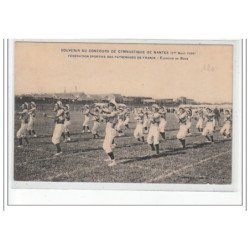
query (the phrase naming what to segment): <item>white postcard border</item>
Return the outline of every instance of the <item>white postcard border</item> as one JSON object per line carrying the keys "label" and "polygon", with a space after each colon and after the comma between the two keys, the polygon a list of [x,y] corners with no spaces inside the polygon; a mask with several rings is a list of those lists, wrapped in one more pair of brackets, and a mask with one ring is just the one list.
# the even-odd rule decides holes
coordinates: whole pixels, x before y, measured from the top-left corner
{"label": "white postcard border", "polygon": [[[239,205],[242,203],[242,192],[241,188],[242,184],[242,161],[241,157],[242,147],[242,73],[242,54],[241,56],[242,45],[240,40],[164,40],[78,40],[19,40],[11,40],[9,44],[9,72],[8,77],[9,81],[8,90],[8,124],[9,136],[8,140],[9,154],[9,169],[8,173],[9,203],[14,205],[23,203],[20,199],[24,195],[18,196],[18,193],[33,192],[37,189],[38,193],[42,192],[49,193],[54,189],[63,190],[67,190],[79,195],[79,190],[90,192],[95,192],[108,190],[112,190],[116,192],[122,191],[134,191],[128,193],[143,193],[140,191],[156,191],[173,191],[164,193],[170,194],[176,193],[177,197],[163,202],[165,204],[182,204],[183,199],[178,198],[189,192],[198,194],[202,190],[203,195],[208,194],[214,196],[219,195],[221,199],[219,203],[209,201],[208,204],[224,204],[228,204],[228,196],[232,196],[232,204]],[[216,185],[172,184],[146,184],[142,183],[138,184],[124,183],[85,183],[59,182],[26,182],[14,181],[14,119],[14,44],[16,41],[45,42],[75,42],[120,43],[143,43],[166,44],[230,44],[234,45],[234,58],[233,83],[233,145],[232,150],[233,154],[232,165],[232,185]],[[206,202],[201,200],[197,200],[193,203],[199,203],[206,204]],[[33,201],[22,201],[25,203],[31,204]],[[79,204],[89,204],[82,200]],[[73,202],[74,206],[79,203]],[[67,204],[66,199],[63,203]],[[109,204],[115,203],[109,201]],[[72,204],[72,201],[68,203]]]}

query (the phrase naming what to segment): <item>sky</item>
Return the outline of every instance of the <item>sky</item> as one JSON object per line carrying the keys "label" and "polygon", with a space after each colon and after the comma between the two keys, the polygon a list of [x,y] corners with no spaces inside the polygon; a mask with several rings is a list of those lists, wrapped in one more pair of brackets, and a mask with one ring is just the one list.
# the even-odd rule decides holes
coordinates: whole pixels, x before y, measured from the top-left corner
{"label": "sky", "polygon": [[[66,91],[69,92],[75,91],[76,85],[78,92],[84,92],[88,94],[102,94],[115,93],[127,96],[146,96],[156,98],[177,98],[181,96],[185,96],[203,102],[232,102],[233,66],[233,47],[230,45],[189,45],[157,44],[116,44],[86,43],[66,43],[16,42],[15,47],[15,94],[40,93],[58,93]],[[130,59],[135,57],[140,55],[141,59]],[[186,59],[181,61],[180,56]],[[130,58],[119,58],[125,56]]]}

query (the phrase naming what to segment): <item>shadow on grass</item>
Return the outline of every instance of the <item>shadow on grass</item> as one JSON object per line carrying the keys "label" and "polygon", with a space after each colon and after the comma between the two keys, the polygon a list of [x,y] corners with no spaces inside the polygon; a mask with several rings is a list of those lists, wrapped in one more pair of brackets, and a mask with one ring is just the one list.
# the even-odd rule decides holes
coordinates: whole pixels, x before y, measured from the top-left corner
{"label": "shadow on grass", "polygon": [[[164,157],[172,155],[185,154],[187,150],[213,146],[213,144],[205,142],[201,142],[201,143],[187,145],[186,149],[178,148],[169,148],[162,152],[158,155],[153,155],[141,156],[127,159],[122,163],[128,163],[137,161],[141,161],[151,159]],[[72,156],[75,154],[80,154],[86,152],[97,151],[102,150],[104,149],[100,146],[101,147],[83,149],[78,147],[77,149],[69,149],[65,150],[65,154],[63,154],[61,158]],[[137,142],[136,142],[129,145],[119,145],[114,148],[118,149],[122,149],[121,148],[137,146],[142,145],[147,145],[147,143]],[[215,144],[221,144],[228,141],[231,141],[231,139],[226,139],[222,140],[219,140],[215,141]],[[36,161],[43,161],[47,159],[42,158],[40,159],[36,159]],[[75,141],[73,141],[65,143],[65,145],[69,143],[71,144],[71,143]],[[30,162],[35,162],[34,160]]]}
{"label": "shadow on grass", "polygon": [[167,150],[169,151],[167,151],[162,152],[158,155],[150,155],[135,157],[129,159],[121,162],[124,164],[131,163],[138,161],[142,161],[152,159],[156,159],[168,156],[184,154],[186,154],[185,149],[181,148],[177,149],[173,149],[172,151]]}
{"label": "shadow on grass", "polygon": [[186,154],[186,152],[190,149],[202,148],[208,146],[216,144],[220,144],[226,142],[224,141],[229,141],[227,138],[226,140],[222,140],[216,141],[212,144],[207,142],[202,142],[198,144],[194,144],[188,145],[187,146],[185,149],[181,148],[177,148],[169,149],[163,152],[162,152],[158,155],[150,155],[135,157],[129,159],[122,162],[123,164],[132,163],[138,161],[142,161],[152,159],[156,159],[169,156],[177,155],[181,155]]}
{"label": "shadow on grass", "polygon": [[221,144],[225,142],[232,141],[229,139],[225,139],[221,140],[216,140],[215,139],[214,144],[209,142],[204,142],[196,143],[188,147],[191,148],[195,148],[193,149],[197,148],[201,148],[205,146],[210,146],[210,145],[212,146],[216,144]]}
{"label": "shadow on grass", "polygon": [[[80,149],[77,149],[67,150],[67,152],[74,153],[87,152],[94,151],[103,150],[103,147],[98,147],[94,148]],[[117,145],[118,146],[114,147],[114,151],[116,149],[121,149],[123,148],[136,146],[143,145],[147,145],[146,143],[136,142],[131,144],[119,145],[121,146]]]}

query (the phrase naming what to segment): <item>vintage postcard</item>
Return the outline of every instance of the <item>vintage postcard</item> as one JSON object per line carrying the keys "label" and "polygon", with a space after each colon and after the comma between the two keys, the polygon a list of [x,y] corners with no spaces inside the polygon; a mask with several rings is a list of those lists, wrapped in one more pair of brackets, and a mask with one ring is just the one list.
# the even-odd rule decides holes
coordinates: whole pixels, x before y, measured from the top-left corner
{"label": "vintage postcard", "polygon": [[92,188],[145,189],[162,189],[193,190],[223,190],[232,191],[239,183],[240,167],[237,163],[237,148],[240,138],[235,138],[238,132],[237,117],[235,102],[239,101],[239,94],[236,89],[239,84],[240,41],[79,41],[14,40],[12,44],[11,59],[12,74],[13,118],[12,140],[13,161],[10,179],[15,187],[27,187],[41,183],[46,188],[47,183],[58,183],[64,185],[75,183],[80,185],[87,184]]}

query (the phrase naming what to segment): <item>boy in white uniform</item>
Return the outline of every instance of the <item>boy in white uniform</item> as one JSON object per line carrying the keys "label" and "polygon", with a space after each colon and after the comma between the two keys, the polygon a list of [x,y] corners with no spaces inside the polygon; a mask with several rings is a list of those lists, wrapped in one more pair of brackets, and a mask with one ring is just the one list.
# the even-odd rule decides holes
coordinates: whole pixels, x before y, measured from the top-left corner
{"label": "boy in white uniform", "polygon": [[185,139],[188,133],[187,121],[188,115],[185,110],[184,108],[179,108],[179,112],[174,114],[176,115],[176,116],[179,121],[180,126],[177,134],[177,138],[181,143],[183,148],[187,147],[186,146],[186,141]]}
{"label": "boy in white uniform", "polygon": [[100,137],[98,131],[98,130],[100,123],[101,118],[100,116],[100,112],[98,108],[97,107],[94,111],[94,113],[89,113],[94,117],[92,118],[94,122],[93,125],[91,132],[92,132],[93,138],[94,139],[98,138]]}
{"label": "boy in white uniform", "polygon": [[122,130],[122,128],[124,124],[124,116],[125,112],[124,112],[123,108],[119,108],[119,111],[123,113],[120,113],[118,116],[118,121],[115,128],[118,132],[118,136],[123,136],[124,134]]}
{"label": "boy in white uniform", "polygon": [[157,156],[159,153],[159,139],[160,133],[159,128],[160,118],[159,107],[157,104],[153,104],[152,107],[152,111],[153,111],[150,117],[150,126],[148,135],[147,139],[147,143],[151,146],[151,150],[156,152]]}
{"label": "boy in white uniform", "polygon": [[138,112],[135,117],[136,122],[136,126],[134,132],[134,137],[139,141],[143,140],[142,141],[144,142],[145,141],[144,137],[143,128],[143,114],[141,110],[138,110]]}
{"label": "boy in white uniform", "polygon": [[231,137],[230,132],[232,122],[232,118],[230,113],[229,110],[225,110],[224,119],[224,124],[220,131],[220,132],[224,137],[225,138],[229,138]]}
{"label": "boy in white uniform", "polygon": [[118,117],[119,111],[117,111],[116,106],[116,102],[113,100],[112,99],[109,103],[108,107],[107,109],[103,109],[103,117],[106,121],[105,138],[104,137],[103,147],[104,151],[108,154],[109,158],[106,160],[104,161],[111,161],[111,163],[107,166],[114,166],[117,164],[116,163],[113,151],[114,138],[115,138],[117,134],[117,129],[116,131],[115,127],[118,121]]}
{"label": "boy in white uniform", "polygon": [[188,135],[191,135],[190,131],[192,124],[192,109],[188,108],[190,109],[187,109],[186,114],[187,112],[187,119],[186,123]]}
{"label": "boy in white uniform", "polygon": [[87,132],[85,131],[90,132],[91,132],[89,128],[90,112],[89,106],[87,105],[85,105],[82,110],[82,113],[84,117],[83,128],[82,133]]}
{"label": "boy in white uniform", "polygon": [[203,120],[204,122],[203,115],[203,110],[201,109],[200,108],[197,112],[197,116],[198,120],[196,126],[196,127],[200,133],[201,132],[203,131]]}
{"label": "boy in white uniform", "polygon": [[61,145],[60,147],[61,138],[64,128],[65,117],[65,113],[64,108],[61,101],[59,101],[55,104],[54,111],[57,114],[54,116],[48,116],[48,115],[44,113],[44,116],[47,117],[54,119],[55,125],[52,138],[52,143],[56,146],[57,150],[57,152],[54,156],[58,156],[62,154]]}
{"label": "boy in white uniform", "polygon": [[29,121],[27,130],[28,130],[30,137],[33,132],[33,137],[37,137],[36,133],[34,129],[34,123],[37,111],[36,105],[35,102],[31,102],[31,109],[28,110],[29,117]]}
{"label": "boy in white uniform", "polygon": [[17,147],[23,147],[23,143],[22,141],[23,137],[25,139],[27,144],[29,144],[29,142],[27,136],[27,130],[29,121],[28,104],[29,103],[25,103],[21,105],[22,112],[18,112],[19,118],[21,121],[21,126],[19,130],[18,130],[16,135],[19,140],[19,146]]}
{"label": "boy in white uniform", "polygon": [[129,113],[129,112],[128,109],[125,113],[124,118],[124,123],[123,123],[126,129],[130,128],[129,127],[130,118]]}
{"label": "boy in white uniform", "polygon": [[[71,124],[70,113],[70,108],[69,104],[66,104],[64,108],[65,114],[64,130],[62,134],[63,138],[64,138],[64,142],[71,141],[69,128]],[[66,137],[67,134],[67,139]]]}
{"label": "boy in white uniform", "polygon": [[164,140],[166,139],[165,134],[166,127],[167,123],[166,118],[166,109],[163,107],[162,106],[159,112],[160,114],[160,121],[159,128],[160,134]]}
{"label": "boy in white uniform", "polygon": [[209,108],[206,108],[205,119],[206,124],[204,129],[202,133],[202,135],[206,137],[207,138],[207,142],[212,142],[213,144],[214,140],[213,138],[214,126],[214,115],[215,115],[213,111]]}

